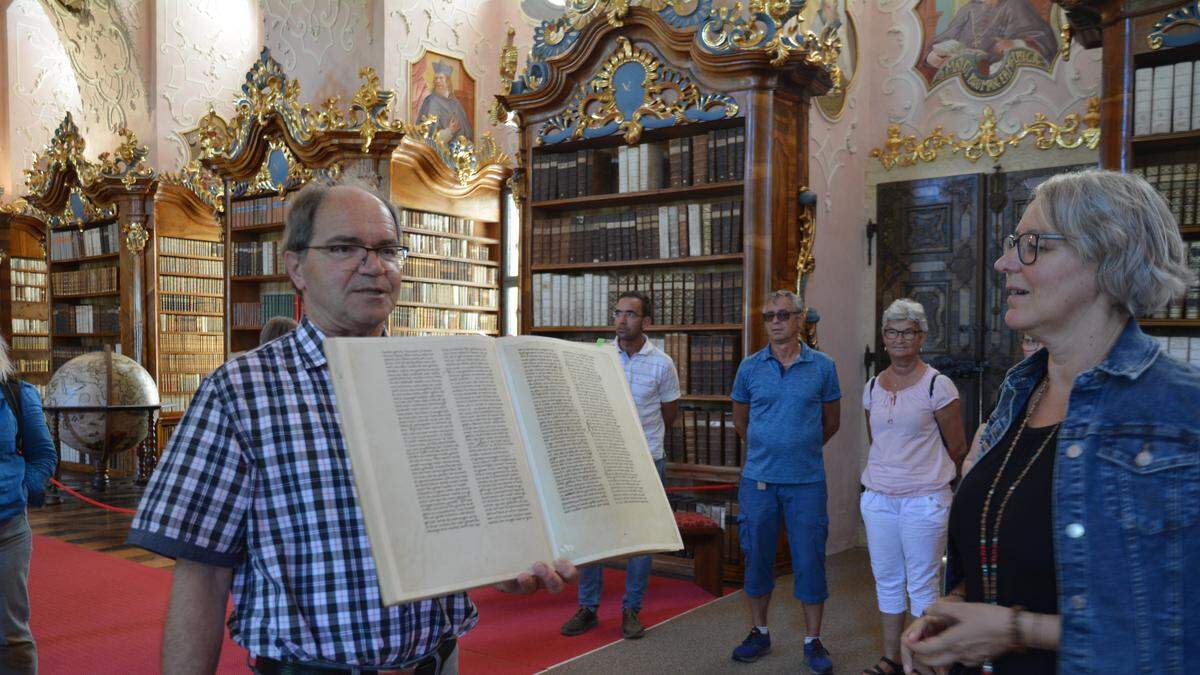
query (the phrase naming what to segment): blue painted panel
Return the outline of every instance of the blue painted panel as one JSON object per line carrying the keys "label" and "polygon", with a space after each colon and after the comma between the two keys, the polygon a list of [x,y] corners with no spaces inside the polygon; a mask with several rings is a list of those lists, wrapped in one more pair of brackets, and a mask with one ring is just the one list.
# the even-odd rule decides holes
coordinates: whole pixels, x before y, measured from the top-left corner
{"label": "blue painted panel", "polygon": [[271,151],[268,157],[268,173],[272,181],[277,188],[281,188],[285,185],[289,172],[289,166],[287,158],[284,152],[278,149]]}

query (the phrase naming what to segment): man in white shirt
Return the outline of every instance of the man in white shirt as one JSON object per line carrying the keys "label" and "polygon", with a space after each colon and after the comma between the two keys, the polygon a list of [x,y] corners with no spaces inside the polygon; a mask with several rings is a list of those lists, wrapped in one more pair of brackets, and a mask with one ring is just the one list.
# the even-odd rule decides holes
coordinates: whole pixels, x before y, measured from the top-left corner
{"label": "man in white shirt", "polygon": [[[677,371],[671,358],[647,339],[644,330],[652,321],[653,303],[647,295],[637,291],[628,291],[620,296],[613,314],[617,339],[615,345],[619,353],[649,448],[661,479],[665,474],[664,436],[678,415],[678,400],[681,396]],[[625,639],[641,638],[645,631],[638,618],[651,567],[651,555],[628,558],[626,565],[626,590],[623,602],[621,629]],[[598,625],[597,611],[602,590],[603,571],[600,565],[581,568],[579,575],[579,610],[562,626],[561,633],[567,636],[579,635]]]}

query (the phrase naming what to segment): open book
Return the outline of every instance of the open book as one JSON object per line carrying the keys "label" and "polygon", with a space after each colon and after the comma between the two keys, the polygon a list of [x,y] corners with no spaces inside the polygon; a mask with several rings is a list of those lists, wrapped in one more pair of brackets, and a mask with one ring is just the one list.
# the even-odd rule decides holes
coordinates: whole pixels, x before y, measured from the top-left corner
{"label": "open book", "polygon": [[566,558],[578,565],[615,557],[682,549],[682,541],[648,449],[616,350],[540,337],[328,338],[325,347],[357,490],[375,560],[384,604],[407,602],[516,578],[535,562]]}

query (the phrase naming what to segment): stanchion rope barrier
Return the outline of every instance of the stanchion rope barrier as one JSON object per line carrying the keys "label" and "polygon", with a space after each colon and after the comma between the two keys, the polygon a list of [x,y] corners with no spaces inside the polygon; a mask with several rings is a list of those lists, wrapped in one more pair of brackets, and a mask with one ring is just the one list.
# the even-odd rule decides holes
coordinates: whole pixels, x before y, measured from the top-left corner
{"label": "stanchion rope barrier", "polygon": [[674,486],[665,488],[665,492],[709,491],[727,490],[737,488],[736,484],[730,483],[721,484],[698,486]]}
{"label": "stanchion rope barrier", "polygon": [[136,510],[117,507],[102,503],[86,496],[63,484],[54,478],[50,478],[50,482],[61,490],[90,505],[106,510],[124,514],[135,515]]}

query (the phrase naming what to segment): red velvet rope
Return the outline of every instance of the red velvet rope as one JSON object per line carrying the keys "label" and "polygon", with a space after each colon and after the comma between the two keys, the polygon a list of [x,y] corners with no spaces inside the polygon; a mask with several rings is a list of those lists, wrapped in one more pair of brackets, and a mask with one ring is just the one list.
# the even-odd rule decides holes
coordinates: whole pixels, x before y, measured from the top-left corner
{"label": "red velvet rope", "polygon": [[56,486],[61,490],[90,505],[103,509],[114,512],[132,515],[136,515],[136,510],[121,508],[108,505],[92,499],[70,488],[53,478],[50,478],[50,482]]}
{"label": "red velvet rope", "polygon": [[727,490],[737,488],[736,484],[728,483],[726,484],[720,484],[700,486],[680,486],[666,487],[664,491],[668,492],[709,491]]}

